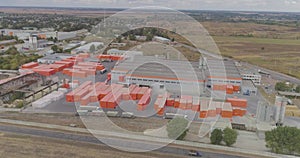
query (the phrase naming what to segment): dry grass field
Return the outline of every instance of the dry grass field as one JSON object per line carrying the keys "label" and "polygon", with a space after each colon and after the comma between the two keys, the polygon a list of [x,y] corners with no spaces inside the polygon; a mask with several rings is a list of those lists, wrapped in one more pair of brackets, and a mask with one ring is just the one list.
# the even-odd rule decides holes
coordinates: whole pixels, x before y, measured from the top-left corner
{"label": "dry grass field", "polygon": [[212,36],[220,50],[223,56],[231,57],[238,60],[246,61],[250,63],[287,74],[295,77],[300,78],[300,36],[299,27],[292,27],[273,25],[267,25],[251,23],[236,23],[214,22],[204,22],[203,25],[209,32]]}
{"label": "dry grass field", "polygon": [[103,145],[99,145],[79,142],[62,140],[45,138],[37,137],[25,136],[21,135],[9,134],[0,133],[0,144],[1,148],[0,153],[0,157],[10,158],[14,157],[15,158],[56,158],[60,157],[71,158],[128,158],[137,158],[135,157],[144,158],[149,158],[170,157],[179,158],[180,156],[165,154],[158,153],[152,152],[145,154],[122,152]]}
{"label": "dry grass field", "polygon": [[[71,124],[76,124],[78,128],[86,128],[84,124],[80,118],[76,116],[67,114],[40,114],[12,113],[8,112],[10,113],[1,113],[0,118],[10,119],[15,120],[19,120],[33,122],[52,124],[64,126],[68,126]],[[152,129],[159,128],[167,124],[167,120],[162,119],[158,118],[136,118],[134,119],[118,118],[111,117],[108,119],[118,126],[129,131],[136,132],[142,132],[147,129],[151,128]]]}

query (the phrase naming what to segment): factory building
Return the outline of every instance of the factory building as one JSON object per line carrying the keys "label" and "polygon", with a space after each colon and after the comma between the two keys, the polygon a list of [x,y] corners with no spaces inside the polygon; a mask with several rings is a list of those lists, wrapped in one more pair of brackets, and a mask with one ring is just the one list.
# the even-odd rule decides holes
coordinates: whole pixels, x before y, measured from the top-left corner
{"label": "factory building", "polygon": [[233,87],[233,91],[237,92],[241,90],[242,82],[242,78],[234,62],[228,60],[212,59],[205,58],[201,58],[199,64],[200,68],[205,70],[207,78],[207,81],[206,86],[213,89],[214,90],[226,90],[227,86],[229,85]]}
{"label": "factory building", "polygon": [[151,86],[154,84],[158,84],[165,87],[168,91],[177,94],[181,93],[188,94],[195,94],[204,92],[205,83],[204,74],[199,68],[197,64],[192,65],[188,62],[180,61],[167,60],[156,57],[150,56],[134,56],[127,59],[116,64],[114,68],[111,73],[112,77],[112,83],[117,83],[122,82],[122,83],[142,85],[147,86]]}

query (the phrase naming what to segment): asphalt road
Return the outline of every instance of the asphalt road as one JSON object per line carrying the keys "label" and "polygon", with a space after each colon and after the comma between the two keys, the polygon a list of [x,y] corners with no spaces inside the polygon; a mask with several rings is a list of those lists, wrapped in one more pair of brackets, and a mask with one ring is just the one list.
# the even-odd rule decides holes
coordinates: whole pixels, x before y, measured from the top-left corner
{"label": "asphalt road", "polygon": [[[63,140],[68,140],[81,142],[88,143],[93,143],[97,144],[106,145],[105,144],[94,137],[92,136],[76,134],[67,133],[63,132],[46,130],[32,128],[26,127],[22,127],[11,125],[6,125],[0,124],[0,131],[6,133],[12,133],[25,135],[36,136],[45,137]],[[122,145],[127,148],[133,147],[135,148],[147,146],[154,146],[157,144],[147,142],[128,140],[117,138],[102,138],[102,141],[112,143],[117,143],[118,145]],[[153,152],[156,152],[168,154],[173,154],[181,156],[187,156],[188,154],[188,150],[171,147],[167,146],[156,150]],[[205,152],[201,152],[203,155],[203,157],[208,157],[215,158],[219,157],[226,158],[238,158],[238,156],[234,156],[222,154]]]}

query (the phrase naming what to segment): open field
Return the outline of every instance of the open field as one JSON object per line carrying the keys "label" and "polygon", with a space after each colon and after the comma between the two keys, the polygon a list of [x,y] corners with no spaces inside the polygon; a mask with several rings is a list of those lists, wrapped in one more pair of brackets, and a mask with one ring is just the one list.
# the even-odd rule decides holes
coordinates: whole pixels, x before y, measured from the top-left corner
{"label": "open field", "polygon": [[[64,126],[68,126],[71,124],[75,124],[80,128],[86,128],[84,124],[79,117],[69,114],[46,114],[16,113],[12,113],[8,112],[10,113],[1,113],[0,118],[10,119],[15,120],[19,120],[33,122],[52,124],[60,125]],[[127,130],[135,132],[142,132],[147,129],[153,129],[161,127],[166,124],[168,120],[166,120],[158,118],[138,118],[132,119],[120,118],[116,118],[110,117],[109,119],[118,126]]]}
{"label": "open field", "polygon": [[290,39],[294,40],[296,39],[300,39],[300,28],[296,26],[291,26],[271,25],[261,24],[250,22],[214,22],[208,21],[210,22],[201,22],[202,25],[207,29],[211,36],[240,36],[261,38],[274,39]]}
{"label": "open field", "polygon": [[222,55],[243,61],[276,71],[284,73],[295,77],[300,78],[300,51],[299,53],[300,47],[300,40],[276,39],[259,38],[247,37],[237,37],[213,36],[213,37],[221,51]]}
{"label": "open field", "polygon": [[108,158],[106,157],[115,158],[133,158],[138,157],[142,158],[163,157],[178,157],[174,155],[155,153],[153,152],[145,154],[133,153],[122,152],[103,145],[98,145],[94,144],[71,141],[62,140],[36,137],[20,135],[0,133],[0,147],[1,145],[0,157],[7,157],[30,158],[41,158],[39,157],[48,158],[66,157],[79,158]]}
{"label": "open field", "polygon": [[249,62],[249,63],[264,67],[272,70],[281,72],[295,77],[300,78],[300,42],[300,38],[299,27],[273,25],[269,25],[252,23],[239,23],[217,22],[204,22],[200,24],[202,24],[209,32],[217,44],[221,52],[224,56],[231,57],[235,59]]}

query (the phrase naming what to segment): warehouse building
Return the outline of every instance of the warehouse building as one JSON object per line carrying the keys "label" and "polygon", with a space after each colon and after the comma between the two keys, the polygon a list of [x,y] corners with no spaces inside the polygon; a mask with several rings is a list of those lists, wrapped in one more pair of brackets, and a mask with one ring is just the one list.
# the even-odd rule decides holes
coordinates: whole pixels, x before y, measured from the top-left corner
{"label": "warehouse building", "polygon": [[38,61],[38,63],[47,64],[51,64],[57,61],[58,61],[68,58],[72,57],[74,55],[60,53],[58,54],[51,54],[44,57],[40,58],[36,61]]}
{"label": "warehouse building", "polygon": [[214,59],[202,58],[199,63],[200,67],[200,68],[205,69],[207,80],[206,86],[213,89],[218,90],[226,90],[227,85],[231,85],[233,87],[233,91],[237,92],[241,90],[242,82],[242,78],[234,62],[227,60]]}
{"label": "warehouse building", "polygon": [[129,84],[134,84],[147,86],[151,86],[154,84],[158,84],[165,87],[169,91],[177,94],[180,92],[186,94],[194,94],[198,92],[202,93],[204,92],[205,82],[204,74],[199,68],[198,64],[191,65],[189,62],[180,61],[166,60],[161,58],[150,56],[135,56],[127,59],[116,64],[114,68],[111,73],[112,77],[112,83],[116,83],[121,82]]}

